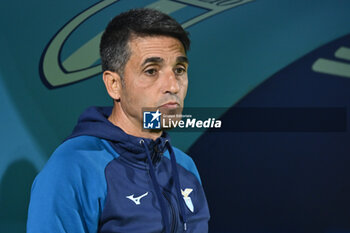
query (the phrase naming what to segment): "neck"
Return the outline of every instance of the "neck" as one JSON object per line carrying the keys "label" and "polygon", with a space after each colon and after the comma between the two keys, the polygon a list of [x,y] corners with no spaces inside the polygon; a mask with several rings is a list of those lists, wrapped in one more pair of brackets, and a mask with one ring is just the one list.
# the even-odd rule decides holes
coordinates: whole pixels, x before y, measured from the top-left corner
{"label": "neck", "polygon": [[162,135],[162,131],[160,130],[154,131],[142,129],[141,125],[142,125],[137,119],[130,117],[132,116],[127,116],[118,104],[114,104],[113,109],[111,114],[108,118],[109,121],[120,128],[126,133],[130,135],[138,137],[149,138],[153,140],[155,140]]}

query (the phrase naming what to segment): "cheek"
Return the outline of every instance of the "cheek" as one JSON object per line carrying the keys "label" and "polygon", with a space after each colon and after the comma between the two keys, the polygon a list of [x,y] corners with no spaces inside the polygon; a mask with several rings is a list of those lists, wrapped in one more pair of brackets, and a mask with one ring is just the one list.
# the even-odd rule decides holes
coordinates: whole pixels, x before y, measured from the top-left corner
{"label": "cheek", "polygon": [[122,92],[124,98],[122,99],[123,101],[124,107],[128,109],[129,112],[133,112],[138,111],[138,109],[140,106],[142,100],[140,91],[137,86],[134,85],[134,83],[129,81],[130,82],[126,82]]}
{"label": "cheek", "polygon": [[188,84],[188,80],[187,77],[183,80],[182,85],[182,93],[184,99],[187,93]]}
{"label": "cheek", "polygon": [[134,108],[139,108],[137,109],[151,107],[155,106],[156,96],[155,96],[156,94],[154,90],[149,88],[145,88],[143,87],[141,88],[136,88],[135,91],[134,95],[132,99],[133,100],[132,103]]}

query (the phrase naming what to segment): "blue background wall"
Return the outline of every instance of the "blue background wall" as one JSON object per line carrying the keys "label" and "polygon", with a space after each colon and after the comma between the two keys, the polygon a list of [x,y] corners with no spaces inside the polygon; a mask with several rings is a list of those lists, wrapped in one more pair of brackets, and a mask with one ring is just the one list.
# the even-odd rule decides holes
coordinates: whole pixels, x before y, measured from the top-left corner
{"label": "blue background wall", "polygon": [[[86,54],[76,52],[85,44],[100,33],[114,15],[134,7],[154,7],[169,13],[186,27],[192,38],[192,47],[190,53],[189,90],[185,105],[189,107],[224,107],[229,111],[212,113],[224,120],[230,121],[230,107],[348,107],[350,98],[350,56],[347,52],[350,47],[350,1],[313,0],[305,1],[300,0],[210,1],[141,1],[137,0],[105,1],[35,1],[2,2],[0,9],[0,52],[0,74],[1,120],[0,143],[2,150],[0,157],[0,232],[24,232],[31,183],[52,152],[71,131],[80,113],[87,107],[93,105],[110,105],[111,101],[105,91],[101,78],[98,73],[83,74],[80,70],[100,65],[96,55],[97,47],[92,45]],[[174,144],[186,151],[193,157],[199,167],[212,215],[209,232],[350,232],[350,173],[349,169],[350,135],[346,132],[278,132],[172,133]],[[51,79],[59,80],[58,75],[53,77],[42,65],[50,41],[72,21],[102,3],[107,5],[78,25],[65,40],[51,67],[67,69],[64,75],[72,73],[82,79],[77,82],[69,82],[71,76],[67,75],[65,85],[59,86],[48,85]],[[317,63],[320,59],[327,59],[325,63]]]}

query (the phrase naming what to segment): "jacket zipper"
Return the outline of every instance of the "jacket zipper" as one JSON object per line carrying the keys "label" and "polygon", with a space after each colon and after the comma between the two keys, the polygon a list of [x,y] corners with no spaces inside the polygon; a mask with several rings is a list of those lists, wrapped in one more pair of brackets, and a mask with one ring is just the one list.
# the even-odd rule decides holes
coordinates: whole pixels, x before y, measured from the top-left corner
{"label": "jacket zipper", "polygon": [[171,223],[171,232],[175,232],[175,228],[177,224],[176,212],[175,211],[174,206],[173,206],[170,198],[166,192],[164,190],[163,194],[165,198],[168,201],[171,211],[170,210],[171,220],[172,218]]}
{"label": "jacket zipper", "polygon": [[[171,211],[170,210],[171,224],[170,231],[171,233],[175,233],[177,223],[176,212],[174,207],[172,204],[171,199],[165,191],[161,192],[169,204]],[[155,164],[159,161],[161,157],[158,152],[158,148],[156,147],[154,147],[154,151],[151,156],[152,163]]]}

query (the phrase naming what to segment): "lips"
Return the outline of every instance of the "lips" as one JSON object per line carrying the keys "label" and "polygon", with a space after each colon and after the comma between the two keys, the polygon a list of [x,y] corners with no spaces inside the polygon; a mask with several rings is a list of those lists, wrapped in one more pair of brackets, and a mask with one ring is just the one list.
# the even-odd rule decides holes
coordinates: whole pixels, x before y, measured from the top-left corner
{"label": "lips", "polygon": [[181,105],[177,102],[168,102],[160,106],[160,108],[172,108],[170,109],[174,108],[177,108]]}

